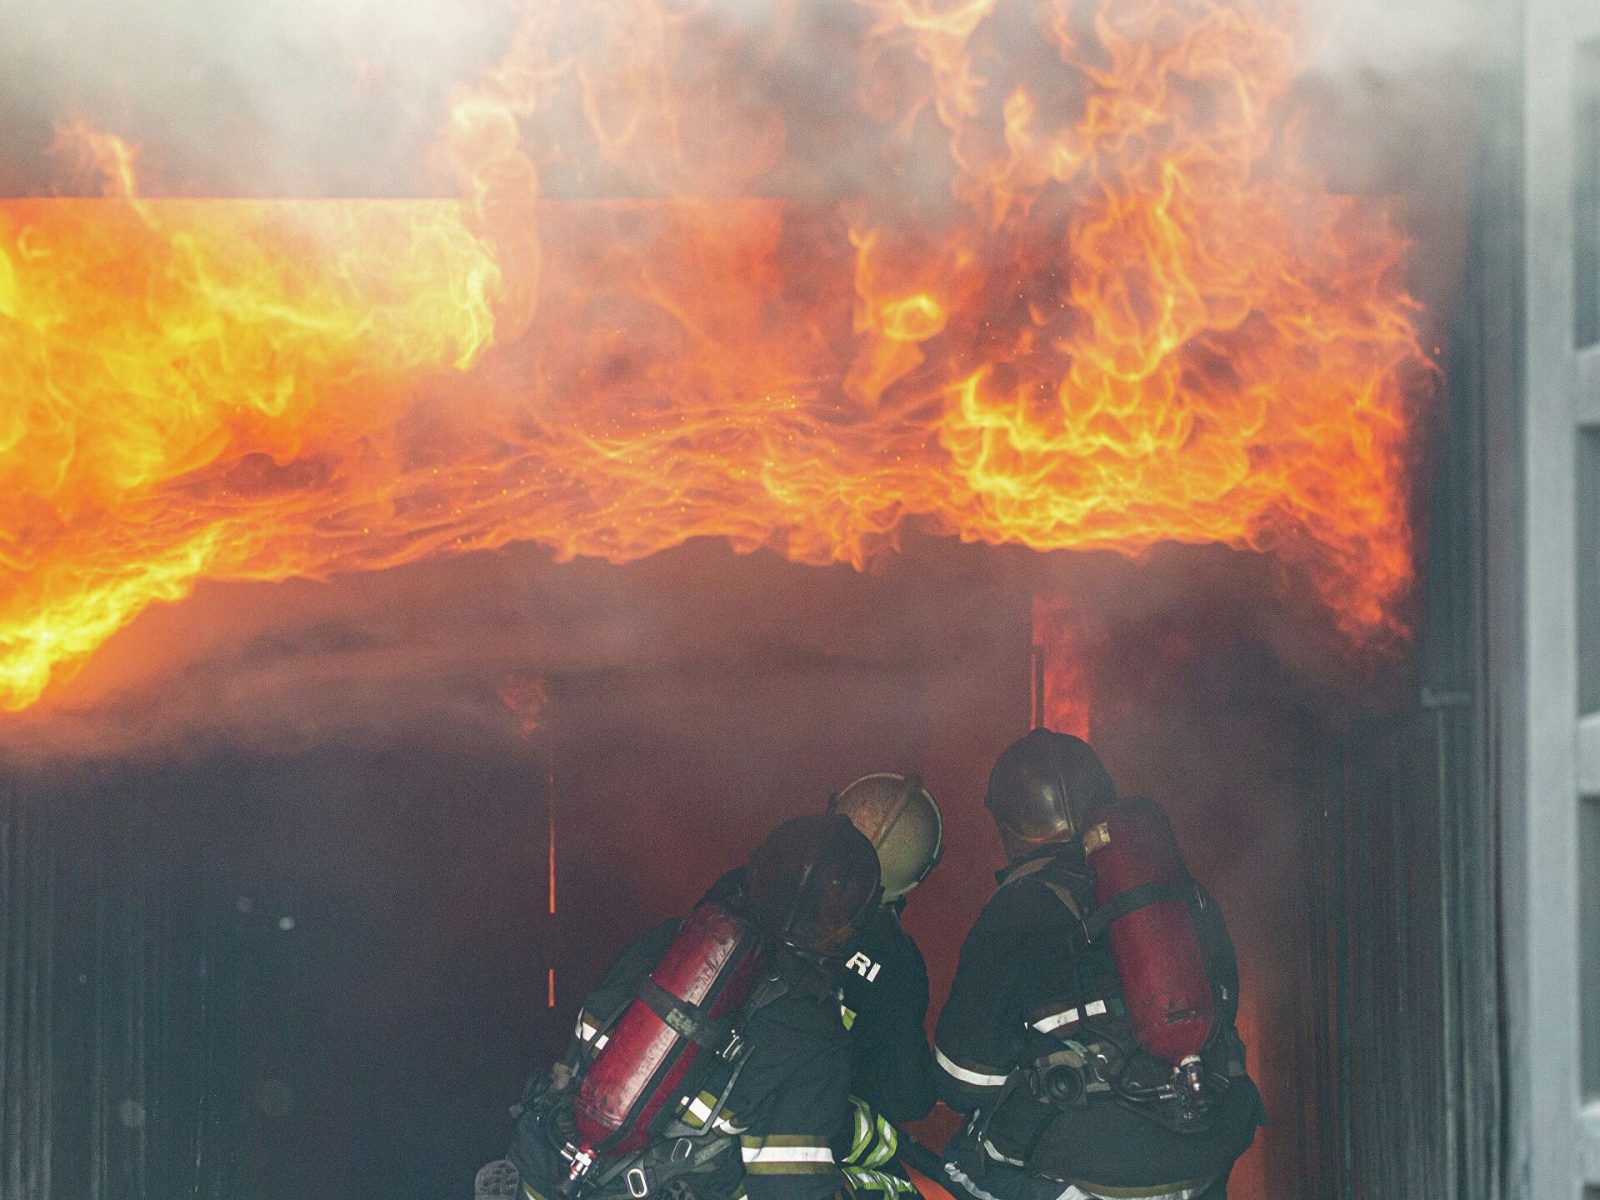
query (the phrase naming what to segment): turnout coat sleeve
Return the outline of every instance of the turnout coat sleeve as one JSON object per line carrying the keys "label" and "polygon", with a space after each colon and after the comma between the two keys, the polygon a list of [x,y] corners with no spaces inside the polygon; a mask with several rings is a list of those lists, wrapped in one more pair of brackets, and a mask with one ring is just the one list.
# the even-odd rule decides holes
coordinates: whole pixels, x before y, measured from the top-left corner
{"label": "turnout coat sleeve", "polygon": [[929,993],[926,965],[922,954],[891,908],[883,907],[848,949],[836,968],[850,1039],[852,1093],[889,1122],[916,1121],[927,1115],[934,1103],[933,1061],[925,1030]]}
{"label": "turnout coat sleeve", "polygon": [[[990,900],[963,945],[951,992],[939,1019],[935,1041],[936,1079],[939,1098],[956,1111],[968,1113],[980,1108],[997,1095],[1024,1051],[1026,1019],[1039,989],[1038,970],[1042,954],[1072,955],[1070,944],[1055,936],[1060,902],[1035,880],[1023,880],[1000,888]],[[1050,944],[1060,940],[1059,950]]]}
{"label": "turnout coat sleeve", "polygon": [[745,1190],[750,1200],[819,1200],[847,1188],[832,1149],[837,1131],[850,1118],[848,1046],[834,995],[790,992],[756,1011],[746,1029],[752,1043],[751,1054],[729,1100],[729,1119],[740,1128],[740,1150],[745,1172]]}

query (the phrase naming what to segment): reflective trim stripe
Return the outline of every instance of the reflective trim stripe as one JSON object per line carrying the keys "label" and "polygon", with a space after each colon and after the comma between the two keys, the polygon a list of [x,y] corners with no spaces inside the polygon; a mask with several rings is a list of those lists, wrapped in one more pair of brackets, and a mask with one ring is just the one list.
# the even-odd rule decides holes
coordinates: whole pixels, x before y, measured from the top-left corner
{"label": "reflective trim stripe", "polygon": [[775,1135],[764,1138],[747,1136],[741,1138],[741,1154],[747,1175],[791,1175],[831,1173],[835,1169],[833,1150],[819,1139],[792,1135]]}
{"label": "reflective trim stripe", "polygon": [[764,1163],[808,1163],[817,1162],[831,1164],[835,1161],[833,1151],[827,1146],[804,1145],[800,1146],[765,1146],[758,1148],[741,1146],[741,1154],[745,1164]]}
{"label": "reflective trim stripe", "polygon": [[[944,1172],[951,1180],[960,1185],[963,1191],[976,1197],[980,1200],[999,1200],[994,1195],[982,1188],[954,1162],[945,1162],[944,1167]],[[952,1192],[951,1195],[958,1195],[962,1193]]]}
{"label": "reflective trim stripe", "polygon": [[875,1191],[884,1193],[889,1196],[910,1195],[916,1194],[915,1184],[890,1173],[856,1167],[841,1168],[847,1179],[857,1191]]}
{"label": "reflective trim stripe", "polygon": [[[713,1105],[717,1098],[708,1092],[702,1092],[698,1096],[686,1099],[680,1109],[680,1115],[685,1124],[697,1129],[703,1128],[713,1112]],[[739,1127],[734,1124],[726,1109],[712,1121],[712,1127],[720,1133],[735,1134],[740,1132]]]}
{"label": "reflective trim stripe", "polygon": [[1214,1177],[1210,1179],[1191,1180],[1172,1184],[1160,1185],[1164,1190],[1158,1191],[1147,1188],[1120,1188],[1074,1182],[1068,1190],[1069,1197],[1074,1189],[1082,1195],[1099,1200],[1191,1200],[1216,1182]]}
{"label": "reflective trim stripe", "polygon": [[1107,1003],[1103,1000],[1095,1000],[1086,1005],[1084,1011],[1086,1016],[1096,1016],[1105,1015],[1108,1010]]}
{"label": "reflective trim stripe", "polygon": [[948,1074],[960,1082],[977,1087],[998,1087],[1005,1084],[1009,1076],[1005,1074],[989,1074],[961,1067],[936,1046],[935,1055],[939,1066]]}
{"label": "reflective trim stripe", "polygon": [[1031,1027],[1040,1033],[1048,1034],[1066,1025],[1075,1024],[1080,1021],[1080,1014],[1078,1008],[1074,1007],[1041,1018],[1031,1023]]}
{"label": "reflective trim stripe", "polygon": [[881,1166],[893,1158],[897,1150],[898,1140],[897,1132],[891,1123],[878,1116],[875,1123],[876,1137],[876,1146],[862,1161],[864,1166],[871,1167]]}
{"label": "reflective trim stripe", "polygon": [[996,1148],[986,1137],[981,1140],[982,1147],[987,1156],[996,1161],[1019,1167],[1025,1167],[1026,1163],[1005,1155]]}
{"label": "reflective trim stripe", "polygon": [[853,1130],[851,1147],[842,1162],[864,1168],[880,1167],[894,1157],[898,1147],[898,1133],[892,1123],[874,1114],[869,1105],[858,1097],[850,1096],[853,1113]]}
{"label": "reflective trim stripe", "polygon": [[580,1011],[575,1031],[575,1036],[585,1043],[592,1045],[593,1050],[597,1052],[603,1049],[609,1040],[609,1035],[602,1033],[600,1025],[585,1011]]}
{"label": "reflective trim stripe", "polygon": [[[692,1099],[686,1099],[680,1112],[684,1123],[695,1130],[704,1130],[706,1126],[706,1118],[710,1117],[711,1107],[718,1100],[708,1091],[704,1091]],[[710,1125],[719,1133],[739,1133],[739,1126],[734,1124],[725,1108]]]}
{"label": "reflective trim stripe", "polygon": [[764,1138],[747,1136],[741,1138],[741,1154],[747,1175],[796,1175],[832,1173],[835,1169],[833,1149],[818,1139],[793,1135],[773,1135]]}
{"label": "reflective trim stripe", "polygon": [[852,1096],[850,1100],[854,1111],[854,1128],[852,1145],[846,1161],[854,1162],[867,1150],[870,1144],[873,1127],[868,1107],[859,1098]]}

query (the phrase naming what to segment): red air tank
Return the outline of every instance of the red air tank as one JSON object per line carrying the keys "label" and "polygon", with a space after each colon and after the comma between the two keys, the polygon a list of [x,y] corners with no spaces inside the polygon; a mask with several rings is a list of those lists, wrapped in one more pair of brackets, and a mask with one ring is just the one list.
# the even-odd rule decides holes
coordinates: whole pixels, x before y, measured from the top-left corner
{"label": "red air tank", "polygon": [[704,1036],[707,1023],[724,1023],[738,1016],[763,973],[766,957],[764,939],[751,924],[716,901],[707,901],[693,910],[648,977],[661,991],[635,997],[607,1033],[605,1044],[583,1075],[572,1107],[581,1151],[587,1156],[628,1154],[644,1148],[650,1140],[652,1123],[668,1100],[678,1094],[679,1085],[704,1048],[691,1034],[692,1029]]}
{"label": "red air tank", "polygon": [[1214,1022],[1213,993],[1189,904],[1182,897],[1193,887],[1166,814],[1152,799],[1119,799],[1101,809],[1083,841],[1095,877],[1097,910],[1103,913],[1119,901],[1132,907],[1109,920],[1108,935],[1135,1036],[1144,1051],[1175,1066],[1191,1066],[1211,1036]]}

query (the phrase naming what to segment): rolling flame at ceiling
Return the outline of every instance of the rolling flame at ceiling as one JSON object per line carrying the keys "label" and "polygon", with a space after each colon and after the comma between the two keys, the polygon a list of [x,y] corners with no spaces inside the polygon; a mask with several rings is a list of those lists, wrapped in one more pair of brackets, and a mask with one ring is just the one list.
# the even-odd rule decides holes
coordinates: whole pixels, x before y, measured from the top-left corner
{"label": "rolling flame at ceiling", "polygon": [[[621,562],[707,535],[808,563],[864,563],[909,525],[971,541],[1139,552],[1165,539],[1272,552],[1354,640],[1384,640],[1404,631],[1395,610],[1412,577],[1406,470],[1413,411],[1431,373],[1400,279],[1407,244],[1374,202],[1332,196],[1298,160],[1284,99],[1294,71],[1291,23],[1244,0],[1045,0],[1009,17],[990,0],[865,0],[850,123],[872,128],[878,163],[825,200],[762,198],[763,184],[785,172],[827,177],[833,163],[793,163],[789,135],[808,99],[757,87],[763,52],[712,10],[630,0],[578,6],[531,0],[510,50],[486,76],[457,92],[434,161],[461,181],[462,200],[168,200],[135,195],[132,147],[76,130],[110,182],[106,199],[0,200],[0,710],[27,708],[151,602],[180,600],[202,579],[259,580],[365,570],[522,540]],[[631,199],[542,199],[549,163],[626,181]],[[934,131],[939,186],[912,185]]]}

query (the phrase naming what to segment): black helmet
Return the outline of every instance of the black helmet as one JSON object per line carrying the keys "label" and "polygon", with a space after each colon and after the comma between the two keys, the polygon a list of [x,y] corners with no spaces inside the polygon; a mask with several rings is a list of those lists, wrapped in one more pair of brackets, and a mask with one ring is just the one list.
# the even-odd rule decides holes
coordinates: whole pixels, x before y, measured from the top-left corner
{"label": "black helmet", "polygon": [[795,948],[821,954],[837,953],[876,909],[881,899],[879,861],[871,842],[844,815],[836,812],[794,818],[778,826],[752,855],[747,865],[749,901],[761,922],[774,937]]}
{"label": "black helmet", "polygon": [[1045,844],[1068,840],[1084,831],[1094,810],[1116,798],[1115,786],[1092,748],[1078,737],[1037,727],[1001,752],[991,772],[985,802],[995,821],[1008,859],[1015,861]]}

